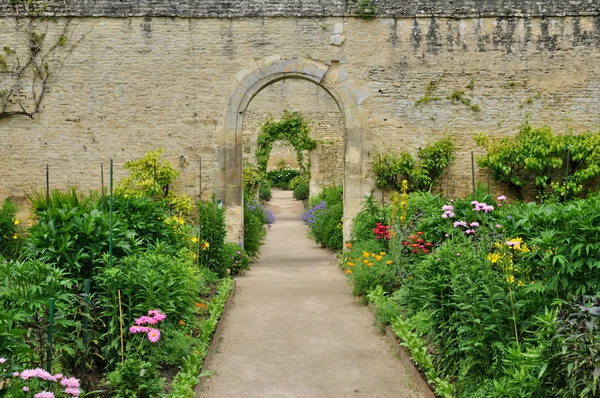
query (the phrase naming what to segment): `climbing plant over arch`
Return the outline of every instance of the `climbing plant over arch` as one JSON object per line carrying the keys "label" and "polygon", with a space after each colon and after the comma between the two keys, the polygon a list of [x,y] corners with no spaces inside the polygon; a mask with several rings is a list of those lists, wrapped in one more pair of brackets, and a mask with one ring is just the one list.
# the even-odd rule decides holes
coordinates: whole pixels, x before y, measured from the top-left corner
{"label": "climbing plant over arch", "polygon": [[261,172],[266,172],[268,162],[274,141],[284,140],[289,142],[295,149],[298,163],[302,172],[308,170],[304,163],[304,152],[315,149],[317,145],[317,141],[309,137],[310,130],[307,123],[299,112],[290,112],[286,110],[280,120],[276,120],[269,118],[262,127],[258,137],[258,146],[256,152],[258,167]]}

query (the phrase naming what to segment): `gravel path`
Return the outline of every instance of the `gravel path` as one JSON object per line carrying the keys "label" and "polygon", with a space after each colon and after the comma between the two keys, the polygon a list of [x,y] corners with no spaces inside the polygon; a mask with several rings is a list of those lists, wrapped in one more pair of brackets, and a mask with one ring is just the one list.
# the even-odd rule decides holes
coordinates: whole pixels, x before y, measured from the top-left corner
{"label": "gravel path", "polygon": [[409,398],[422,396],[401,362],[395,357],[385,339],[373,326],[373,317],[369,310],[354,299],[342,273],[337,266],[335,256],[308,239],[306,227],[298,220],[302,209],[301,203],[293,200],[290,191],[274,191],[270,206],[277,219],[269,233],[261,252],[260,260],[244,275],[237,278],[237,289],[232,306],[224,318],[223,332],[217,353],[208,367],[214,372],[214,376],[203,380],[197,391],[197,398],[233,397],[382,397]]}

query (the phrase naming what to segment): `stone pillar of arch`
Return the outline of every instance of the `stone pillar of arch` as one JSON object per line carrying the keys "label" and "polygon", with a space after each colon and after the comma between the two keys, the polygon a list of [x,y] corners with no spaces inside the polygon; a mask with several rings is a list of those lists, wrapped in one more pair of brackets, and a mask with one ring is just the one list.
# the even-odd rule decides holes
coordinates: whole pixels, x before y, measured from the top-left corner
{"label": "stone pillar of arch", "polygon": [[372,178],[367,178],[368,147],[365,137],[366,118],[363,114],[362,103],[367,97],[367,93],[356,88],[353,82],[338,62],[333,61],[330,66],[313,60],[300,58],[286,59],[276,55],[254,63],[247,69],[240,71],[235,77],[235,86],[229,98],[222,123],[217,128],[216,135],[217,165],[214,188],[216,196],[225,204],[227,211],[228,239],[232,241],[241,241],[243,237],[243,207],[242,164],[243,141],[242,132],[244,114],[251,101],[262,89],[279,80],[291,78],[308,80],[321,87],[330,94],[340,109],[344,124],[344,240],[350,239],[351,221],[359,210],[361,201],[366,194],[370,193],[374,185]]}

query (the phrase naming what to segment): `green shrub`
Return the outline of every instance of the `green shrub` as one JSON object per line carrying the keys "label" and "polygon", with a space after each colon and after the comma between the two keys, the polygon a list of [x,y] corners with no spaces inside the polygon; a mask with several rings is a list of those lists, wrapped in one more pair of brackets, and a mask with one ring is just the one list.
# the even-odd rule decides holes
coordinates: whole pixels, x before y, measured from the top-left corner
{"label": "green shrub", "polygon": [[130,177],[122,178],[116,192],[126,197],[147,197],[152,198],[160,203],[170,211],[180,215],[186,215],[190,213],[192,209],[192,203],[190,197],[184,194],[180,195],[176,195],[171,188],[173,181],[178,177],[179,173],[173,166],[171,162],[160,159],[164,149],[157,149],[159,150],[147,152],[142,158],[128,161],[124,165],[125,169],[131,171]]}
{"label": "green shrub", "polygon": [[343,243],[343,194],[342,187],[331,186],[323,189],[322,192],[309,200],[310,206],[302,216],[302,220],[309,226],[310,235],[319,243],[323,246],[336,250],[341,250]]}
{"label": "green shrub", "polygon": [[299,200],[305,200],[309,198],[309,187],[308,183],[303,182],[296,185],[293,189],[293,195],[294,199]]}
{"label": "green shrub", "polygon": [[267,172],[267,178],[272,186],[286,190],[290,188],[290,182],[296,177],[300,176],[300,170],[292,168],[288,165],[284,167],[272,170]]}
{"label": "green shrub", "polygon": [[111,396],[117,398],[153,398],[159,396],[164,392],[165,384],[165,380],[159,376],[156,364],[135,358],[128,358],[123,365],[119,364],[118,368],[107,375],[109,385],[112,389]]}
{"label": "green shrub", "polygon": [[260,185],[259,190],[259,199],[265,201],[270,201],[272,197],[271,186],[267,183],[265,183]]}
{"label": "green shrub", "polygon": [[260,248],[266,235],[265,225],[267,224],[267,215],[265,209],[260,203],[254,202],[247,202],[244,207],[244,250],[251,259],[256,259],[260,253]]}
{"label": "green shrub", "polygon": [[310,179],[310,175],[309,173],[305,173],[295,177],[290,181],[289,185],[290,189],[295,190],[296,187],[301,184],[305,184],[309,187]]}
{"label": "green shrub", "polygon": [[[178,256],[172,256],[161,253],[160,248],[146,253],[128,256],[116,261],[112,268],[104,267],[94,279],[99,309],[103,320],[107,319],[107,331],[103,338],[104,344],[103,349],[105,357],[111,364],[117,357],[120,349],[119,336],[119,304],[116,292],[120,290],[124,326],[133,325],[134,319],[147,313],[148,309],[158,309],[167,315],[167,323],[176,324],[180,319],[185,322],[193,321],[195,303],[203,286],[203,282],[197,267],[193,262],[190,254],[186,249]],[[125,334],[126,341],[132,336]]]}
{"label": "green shrub", "polygon": [[[368,195],[363,203],[363,207],[359,213],[354,217],[351,236],[353,241],[364,241],[373,240],[375,237],[373,230],[378,222],[389,226],[389,221],[390,217],[386,214],[386,210],[377,205],[372,195]],[[386,243],[383,239],[379,241],[382,250],[386,248]]]}
{"label": "green shrub", "polygon": [[238,244],[229,242],[224,245],[222,252],[222,262],[225,267],[230,270],[230,274],[234,275],[238,274],[243,271],[249,269],[250,264],[251,260],[245,250]]}
{"label": "green shrub", "polygon": [[16,207],[10,198],[6,198],[2,207],[0,207],[0,255],[9,258],[14,258],[19,255],[22,239],[18,231],[18,225],[21,221],[16,219]]}
{"label": "green shrub", "polygon": [[205,267],[222,276],[226,274],[226,268],[221,260],[221,254],[225,242],[226,232],[224,211],[223,207],[216,199],[214,194],[212,200],[198,203],[199,218],[198,222],[197,251],[198,264]]}

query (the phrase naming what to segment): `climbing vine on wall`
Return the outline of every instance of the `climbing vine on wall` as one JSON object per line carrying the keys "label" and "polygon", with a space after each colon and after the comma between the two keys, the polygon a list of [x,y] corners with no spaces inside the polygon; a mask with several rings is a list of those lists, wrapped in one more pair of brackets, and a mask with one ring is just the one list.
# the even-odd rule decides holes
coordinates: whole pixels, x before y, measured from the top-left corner
{"label": "climbing vine on wall", "polygon": [[278,140],[284,140],[290,143],[295,150],[298,163],[302,171],[306,171],[308,167],[304,160],[305,152],[315,149],[317,145],[317,141],[310,138],[309,135],[310,130],[308,125],[301,114],[297,112],[284,111],[283,117],[279,120],[269,118],[262,127],[258,137],[258,147],[256,153],[258,167],[261,172],[265,174],[272,147],[274,142]]}
{"label": "climbing vine on wall", "polygon": [[44,1],[21,0],[11,0],[9,3],[15,18],[14,27],[17,39],[13,45],[4,42],[0,51],[0,118],[19,115],[31,118],[39,111],[50,81],[58,71],[68,56],[85,36],[85,34],[73,41],[75,27],[71,24],[71,19],[59,20],[45,16],[47,5]]}
{"label": "climbing vine on wall", "polygon": [[453,140],[449,136],[432,143],[419,150],[418,155],[418,161],[416,161],[410,153],[403,151],[398,154],[389,151],[385,154],[376,158],[373,162],[373,171],[375,175],[376,184],[379,189],[389,187],[400,189],[400,181],[405,179],[409,181],[409,185],[414,189],[424,191],[432,189],[442,175],[444,171],[455,159],[456,146]]}

